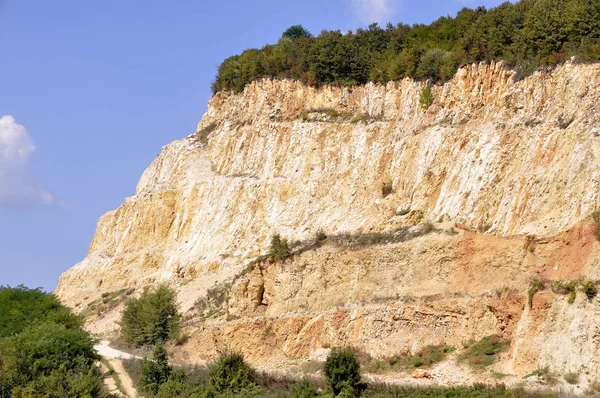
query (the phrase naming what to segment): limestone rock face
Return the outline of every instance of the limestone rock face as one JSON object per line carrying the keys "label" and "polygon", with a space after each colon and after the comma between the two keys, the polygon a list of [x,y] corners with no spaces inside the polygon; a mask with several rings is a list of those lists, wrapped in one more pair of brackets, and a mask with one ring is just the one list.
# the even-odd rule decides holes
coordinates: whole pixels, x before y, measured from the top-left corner
{"label": "limestone rock face", "polygon": [[[531,280],[600,280],[600,250],[590,218],[600,201],[600,65],[566,64],[514,83],[513,74],[500,63],[465,66],[448,84],[433,87],[433,104],[422,110],[418,99],[425,84],[408,80],[348,88],[330,87],[312,88],[293,81],[262,80],[251,84],[240,94],[220,92],[212,98],[195,134],[167,145],[141,177],[135,196],[101,218],[87,258],[63,274],[55,293],[68,304],[80,310],[103,293],[165,281],[177,287],[182,310],[192,319],[202,319],[189,328],[190,342],[177,350],[182,359],[208,359],[226,345],[243,352],[255,363],[322,357],[331,346],[351,344],[379,358],[414,351],[428,344],[448,344],[459,348],[462,342],[496,334],[511,340],[511,347],[496,370],[521,376],[545,365],[562,372],[581,371],[599,379],[599,299],[587,300],[580,291],[573,305],[548,288],[534,296],[531,309],[526,302]],[[270,237],[277,232],[290,241],[313,239],[317,231],[339,237],[346,233],[375,233],[404,227],[423,228],[431,220],[435,229],[409,239],[383,244],[350,247],[328,240],[283,262],[261,261],[243,274],[249,261],[267,251]],[[118,313],[89,323],[91,330],[102,333],[113,330]],[[204,303],[217,302],[223,306],[199,315],[196,299],[205,297]],[[209,299],[216,290],[226,293],[227,301]]]}
{"label": "limestone rock face", "polygon": [[[195,135],[167,145],[141,177],[135,196],[101,218],[87,259],[63,274],[56,293],[71,305],[94,292],[181,278],[196,278],[206,273],[223,272],[224,278],[245,260],[264,252],[271,234],[278,233],[291,240],[306,238],[320,229],[329,232],[384,230],[406,222],[407,217],[397,216],[398,209],[406,209],[426,220],[448,217],[474,229],[500,235],[530,234],[550,237],[570,227],[589,214],[597,206],[600,181],[600,141],[595,133],[600,127],[600,68],[596,65],[565,65],[513,83],[513,73],[499,63],[465,66],[454,79],[443,86],[433,88],[434,102],[428,110],[420,109],[419,98],[423,84],[409,80],[349,88],[308,88],[297,82],[264,80],[251,84],[239,95],[220,93],[213,97]],[[342,115],[327,116],[330,109]],[[383,195],[384,185],[391,191]]]}

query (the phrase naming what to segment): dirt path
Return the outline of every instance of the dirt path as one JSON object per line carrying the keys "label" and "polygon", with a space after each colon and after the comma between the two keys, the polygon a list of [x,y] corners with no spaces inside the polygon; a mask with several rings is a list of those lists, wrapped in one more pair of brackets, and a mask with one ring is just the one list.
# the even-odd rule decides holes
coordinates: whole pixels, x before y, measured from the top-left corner
{"label": "dirt path", "polygon": [[[122,359],[140,358],[133,355],[111,348],[108,341],[103,341],[94,347],[99,354],[108,362],[114,372],[112,375],[105,376],[104,383],[109,393],[122,397],[133,398],[140,398],[134,386],[131,378],[125,369],[123,365]],[[121,389],[118,388],[117,377],[120,382]],[[102,368],[106,368],[103,364]],[[106,369],[107,372],[111,370]]]}
{"label": "dirt path", "polygon": [[103,382],[105,390],[112,396],[121,397],[125,397],[125,395],[121,393],[119,389],[113,376],[112,370],[106,366],[104,362],[99,362],[98,366],[100,367],[103,377]]}

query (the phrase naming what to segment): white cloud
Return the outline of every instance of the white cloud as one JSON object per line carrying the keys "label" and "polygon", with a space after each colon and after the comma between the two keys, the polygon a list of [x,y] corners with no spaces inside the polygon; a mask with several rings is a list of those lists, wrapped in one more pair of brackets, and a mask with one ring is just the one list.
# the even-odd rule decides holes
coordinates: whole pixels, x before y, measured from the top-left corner
{"label": "white cloud", "polygon": [[0,118],[0,207],[28,206],[41,205],[63,205],[61,201],[45,188],[37,183],[31,172],[30,165],[30,158],[36,149],[33,141],[24,126],[18,124],[12,116],[7,115]]}
{"label": "white cloud", "polygon": [[391,21],[393,15],[397,12],[401,5],[401,0],[350,0],[353,11],[361,22],[369,24],[375,22],[377,22],[383,25]]}

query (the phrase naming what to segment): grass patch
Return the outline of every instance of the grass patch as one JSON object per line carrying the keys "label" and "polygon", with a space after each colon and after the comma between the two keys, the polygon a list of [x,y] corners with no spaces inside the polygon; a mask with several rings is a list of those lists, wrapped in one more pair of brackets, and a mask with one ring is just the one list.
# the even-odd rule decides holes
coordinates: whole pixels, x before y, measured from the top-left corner
{"label": "grass patch", "polygon": [[467,345],[463,352],[458,357],[459,362],[465,362],[475,368],[483,368],[488,366],[495,362],[498,354],[508,349],[510,342],[501,338],[500,336],[494,335],[485,337],[479,341]]}
{"label": "grass patch", "polygon": [[202,323],[209,319],[221,316],[227,313],[227,307],[233,282],[225,282],[216,285],[208,289],[205,295],[199,298],[194,304],[192,308],[195,311],[199,314],[199,322]]}
{"label": "grass patch", "polygon": [[90,302],[84,311],[82,311],[82,315],[86,318],[94,314],[100,316],[106,312],[110,311],[116,307],[124,301],[136,291],[132,288],[124,288],[119,290],[111,292],[106,292],[102,294],[100,299]]}
{"label": "grass patch", "polygon": [[347,112],[341,112],[333,108],[318,108],[312,109],[307,111],[306,119],[304,119],[304,111],[301,116],[304,121],[309,119],[311,113],[317,113],[325,115],[330,119],[335,119],[336,121],[340,119],[350,119],[352,116],[352,114]]}
{"label": "grass patch", "polygon": [[527,398],[543,398],[558,397],[557,393],[527,391],[522,388],[509,389],[503,385],[490,386],[479,384],[472,386],[446,387],[406,387],[394,386],[383,384],[374,384],[369,386],[365,395],[374,398],[446,398],[498,398],[510,397]]}
{"label": "grass patch", "polygon": [[563,377],[566,382],[572,385],[578,384],[579,382],[579,376],[577,373],[569,372],[570,373],[566,373]]}
{"label": "grass patch", "polygon": [[346,233],[329,236],[328,241],[333,244],[351,249],[359,249],[368,246],[403,242],[418,237],[423,236],[435,231],[433,225],[429,223],[422,224],[424,225],[402,227],[396,228],[390,231],[366,233],[358,233],[352,234]]}
{"label": "grass patch", "polygon": [[371,373],[380,373],[391,370],[402,370],[407,371],[416,368],[428,368],[446,359],[449,353],[454,352],[457,348],[445,345],[429,345],[424,347],[414,355],[408,353],[397,355],[381,360],[374,359],[368,354],[357,350],[357,355],[365,371]]}
{"label": "grass patch", "polygon": [[213,122],[201,129],[196,132],[192,137],[193,140],[198,143],[202,145],[207,145],[208,143],[208,138],[211,133],[218,127],[218,124]]}

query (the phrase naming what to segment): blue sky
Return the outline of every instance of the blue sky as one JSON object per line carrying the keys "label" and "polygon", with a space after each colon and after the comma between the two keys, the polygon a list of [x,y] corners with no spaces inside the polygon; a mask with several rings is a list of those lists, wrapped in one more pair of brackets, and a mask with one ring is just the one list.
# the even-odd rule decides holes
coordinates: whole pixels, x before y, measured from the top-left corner
{"label": "blue sky", "polygon": [[166,144],[193,132],[206,107],[217,66],[226,57],[248,48],[276,42],[286,27],[301,23],[315,34],[324,29],[354,29],[376,20],[382,22],[428,23],[442,15],[454,14],[464,6],[495,6],[501,1],[435,0],[430,1],[372,0],[309,0],[289,2],[270,0],[236,0],[224,1],[200,0],[154,1],[115,0],[93,1],[69,0],[0,0],[0,197],[0,285],[24,284],[53,291],[60,273],[84,258],[100,215],[119,206],[124,198],[133,194],[140,175]]}

